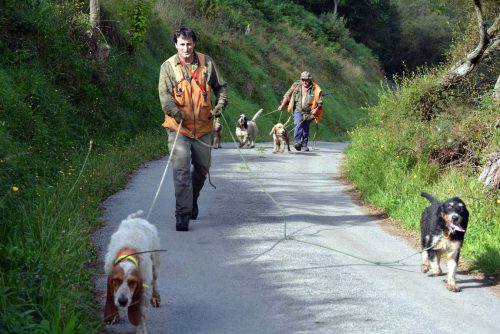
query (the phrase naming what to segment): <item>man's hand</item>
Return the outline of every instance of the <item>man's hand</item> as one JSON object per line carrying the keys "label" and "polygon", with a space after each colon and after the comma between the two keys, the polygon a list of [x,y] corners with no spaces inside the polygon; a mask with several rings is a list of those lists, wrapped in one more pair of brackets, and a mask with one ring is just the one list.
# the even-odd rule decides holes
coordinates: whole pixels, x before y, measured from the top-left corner
{"label": "man's hand", "polygon": [[218,118],[222,115],[222,111],[223,111],[221,106],[218,105],[216,106],[211,110],[211,114],[215,117]]}
{"label": "man's hand", "polygon": [[289,101],[289,100],[290,99],[287,98],[283,99],[283,100],[281,104],[278,108],[279,112],[280,110],[281,112],[284,107]]}
{"label": "man's hand", "polygon": [[176,121],[177,123],[181,123],[182,120],[184,120],[184,116],[182,112],[180,110],[176,109],[171,115],[171,117],[173,117]]}

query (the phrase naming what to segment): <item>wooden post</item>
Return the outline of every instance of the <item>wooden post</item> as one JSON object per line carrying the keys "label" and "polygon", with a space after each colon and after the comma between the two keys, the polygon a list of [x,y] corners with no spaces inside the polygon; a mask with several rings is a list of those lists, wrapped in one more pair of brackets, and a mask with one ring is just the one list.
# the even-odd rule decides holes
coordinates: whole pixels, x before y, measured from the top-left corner
{"label": "wooden post", "polygon": [[90,51],[94,58],[97,58],[99,43],[99,28],[98,24],[99,20],[99,7],[98,0],[90,0],[90,11],[89,20],[91,28],[90,34],[90,38],[91,42]]}

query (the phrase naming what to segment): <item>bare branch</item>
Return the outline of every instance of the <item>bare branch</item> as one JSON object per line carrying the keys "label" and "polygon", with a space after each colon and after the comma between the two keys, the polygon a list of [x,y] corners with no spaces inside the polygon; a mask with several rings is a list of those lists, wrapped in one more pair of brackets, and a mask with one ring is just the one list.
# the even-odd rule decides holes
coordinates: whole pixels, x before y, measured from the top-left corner
{"label": "bare branch", "polygon": [[472,52],[468,54],[465,60],[456,63],[448,73],[442,77],[439,83],[441,87],[441,89],[446,90],[465,78],[476,66],[481,60],[496,50],[497,52],[500,41],[499,34],[500,22],[500,16],[496,18],[491,27],[487,31],[485,25],[480,0],[473,0],[476,13],[479,32],[479,42],[476,48]]}

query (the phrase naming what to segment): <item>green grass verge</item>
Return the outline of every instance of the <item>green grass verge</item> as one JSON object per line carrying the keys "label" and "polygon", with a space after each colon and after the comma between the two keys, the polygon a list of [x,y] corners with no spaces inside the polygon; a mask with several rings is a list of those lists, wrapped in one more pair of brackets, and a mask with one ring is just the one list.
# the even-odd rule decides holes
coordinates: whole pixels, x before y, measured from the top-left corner
{"label": "green grass verge", "polygon": [[[399,92],[395,93],[386,92],[381,95],[379,104],[369,109],[370,121],[367,125],[356,128],[351,134],[352,141],[346,152],[348,157],[347,170],[348,178],[354,182],[363,195],[365,199],[382,209],[406,228],[418,234],[420,218],[423,210],[430,203],[419,194],[424,191],[443,201],[454,196],[459,196],[464,200],[470,212],[470,221],[461,254],[470,269],[492,275],[500,275],[500,192],[483,192],[483,186],[478,180],[480,169],[477,165],[484,164],[486,155],[499,150],[500,132],[492,126],[498,117],[498,111],[487,96],[477,108],[468,107],[452,99],[442,100],[442,111],[430,121],[421,120],[417,106],[419,97],[437,80],[435,74],[425,74],[405,83]],[[447,164],[436,163],[457,147],[466,147],[468,155],[451,156],[469,160],[457,160]]]}
{"label": "green grass verge", "polygon": [[[102,200],[123,187],[132,171],[144,161],[160,157],[166,153],[167,140],[163,131],[159,130],[138,136],[127,145],[95,144],[84,167],[86,148],[82,148],[82,152],[67,160],[66,166],[61,166],[60,177],[50,182],[37,182],[20,189],[13,188],[0,204],[2,216],[2,228],[10,232],[0,237],[0,268],[0,333],[94,333],[99,326],[101,317],[95,311],[95,303],[92,296],[94,275],[102,269],[93,267],[96,261],[90,234],[99,226],[99,211]],[[12,203],[16,203],[17,210],[12,210]]]}

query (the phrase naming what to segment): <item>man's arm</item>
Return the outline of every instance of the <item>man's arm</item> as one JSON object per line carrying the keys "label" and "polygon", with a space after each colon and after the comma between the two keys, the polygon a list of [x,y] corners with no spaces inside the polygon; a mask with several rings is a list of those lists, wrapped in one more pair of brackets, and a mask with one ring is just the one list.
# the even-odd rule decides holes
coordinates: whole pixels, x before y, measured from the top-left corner
{"label": "man's arm", "polygon": [[283,99],[278,109],[280,111],[284,108],[286,104],[288,104],[293,93],[296,88],[300,83],[299,81],[295,81],[291,86],[288,91],[284,94]]}
{"label": "man's arm", "polygon": [[216,99],[215,106],[213,106],[213,112],[214,116],[220,116],[220,113],[226,108],[228,101],[227,84],[223,78],[221,74],[217,68],[213,60],[210,57],[208,60],[209,71],[210,75],[208,83],[212,89],[215,95]]}
{"label": "man's arm", "polygon": [[172,70],[170,64],[166,62],[162,64],[160,69],[159,82],[158,86],[159,92],[159,96],[162,109],[165,114],[172,117],[178,112],[180,112],[177,106],[173,95],[174,89],[174,83],[171,78]]}
{"label": "man's arm", "polygon": [[300,83],[300,81],[295,81],[291,86],[287,92],[284,95],[283,99],[290,99],[292,94],[295,89]]}

